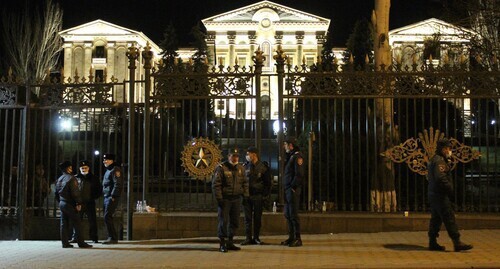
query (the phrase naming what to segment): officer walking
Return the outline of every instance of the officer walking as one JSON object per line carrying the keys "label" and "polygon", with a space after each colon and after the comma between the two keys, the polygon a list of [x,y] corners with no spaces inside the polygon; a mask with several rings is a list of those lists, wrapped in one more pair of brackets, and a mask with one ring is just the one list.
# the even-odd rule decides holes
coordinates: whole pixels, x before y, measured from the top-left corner
{"label": "officer walking", "polygon": [[[95,200],[101,196],[102,192],[102,188],[99,179],[93,175],[90,171],[90,165],[88,161],[84,160],[80,162],[79,167],[80,172],[76,175],[79,185],[79,189],[81,193],[83,203],[82,205],[82,209],[79,213],[82,220],[85,213],[86,217],[87,216],[89,224],[89,237],[94,243],[98,243],[98,235],[96,213],[96,204]],[[76,242],[76,238],[74,234],[73,238],[72,243]]]}
{"label": "officer walking", "polygon": [[82,201],[77,180],[72,174],[74,172],[70,161],[64,161],[58,165],[63,173],[58,179],[56,184],[55,195],[56,200],[59,204],[61,213],[60,228],[60,235],[63,248],[72,248],[73,246],[68,242],[70,229],[69,221],[71,220],[74,228],[76,241],[80,248],[89,248],[93,246],[84,242],[81,231],[81,219],[77,212],[81,210]]}
{"label": "officer walking", "polygon": [[[243,245],[257,244],[260,245],[264,243],[260,239],[261,222],[263,209],[263,203],[264,197],[269,197],[271,186],[271,177],[270,170],[267,164],[260,161],[258,151],[256,147],[251,146],[247,149],[246,158],[247,162],[244,164],[246,177],[249,182],[249,192],[250,196],[249,199],[244,199],[243,202],[245,218],[245,231],[246,239],[240,244]],[[252,223],[253,225],[253,239],[252,236]]]}
{"label": "officer walking", "polygon": [[104,204],[104,219],[107,230],[108,236],[107,240],[103,241],[103,244],[118,244],[118,235],[115,228],[113,219],[113,215],[117,208],[120,203],[120,198],[122,193],[123,183],[122,171],[120,167],[115,162],[115,155],[108,153],[103,155],[103,163],[106,168],[102,184],[103,184]]}
{"label": "officer walking", "polygon": [[[220,240],[219,252],[226,252],[229,250],[240,250],[240,248],[234,245],[233,237],[239,225],[241,198],[243,195],[243,199],[248,199],[249,195],[249,186],[248,181],[245,176],[245,169],[239,162],[239,152],[236,148],[229,151],[228,160],[219,165],[216,169],[212,181],[212,190],[218,203],[218,236]],[[226,237],[228,240],[226,243]]]}
{"label": "officer walking", "polygon": [[298,211],[300,196],[304,174],[304,161],[297,145],[294,137],[287,137],[284,142],[284,148],[286,152],[286,159],[284,171],[285,206],[284,211],[288,226],[288,239],[280,243],[291,247],[297,247],[302,246],[302,243],[300,231],[300,225]]}
{"label": "officer walking", "polygon": [[428,194],[431,210],[431,216],[428,233],[429,239],[429,250],[434,251],[444,251],[445,247],[438,244],[437,240],[442,222],[444,224],[449,235],[453,242],[455,251],[460,251],[472,249],[472,245],[465,244],[460,241],[460,234],[455,219],[454,211],[449,197],[453,192],[453,186],[450,168],[448,161],[452,154],[452,145],[448,139],[444,138],[437,141],[436,153],[430,161],[428,165],[428,179],[429,183],[428,190]]}

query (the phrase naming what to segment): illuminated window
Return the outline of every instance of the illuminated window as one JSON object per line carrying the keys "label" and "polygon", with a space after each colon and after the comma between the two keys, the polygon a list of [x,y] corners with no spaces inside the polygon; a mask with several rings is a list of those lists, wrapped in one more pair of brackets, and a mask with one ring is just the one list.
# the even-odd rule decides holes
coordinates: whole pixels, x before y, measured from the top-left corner
{"label": "illuminated window", "polygon": [[236,115],[237,119],[245,119],[246,105],[246,101],[244,100],[237,100],[236,107]]}
{"label": "illuminated window", "polygon": [[239,55],[238,58],[238,65],[241,67],[247,67],[248,63],[247,64],[247,59],[246,55]]}
{"label": "illuminated window", "polygon": [[270,99],[269,95],[263,95],[261,99],[262,113],[262,119],[270,119]]}
{"label": "illuminated window", "polygon": [[271,60],[270,62],[271,54],[271,46],[269,42],[267,41],[266,41],[262,43],[262,46],[263,56],[265,56],[264,67],[270,67]]}

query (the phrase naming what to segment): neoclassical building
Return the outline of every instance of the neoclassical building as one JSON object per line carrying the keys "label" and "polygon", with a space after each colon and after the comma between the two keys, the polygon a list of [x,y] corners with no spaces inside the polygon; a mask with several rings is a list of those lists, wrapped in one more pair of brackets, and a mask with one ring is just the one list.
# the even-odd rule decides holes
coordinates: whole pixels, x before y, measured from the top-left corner
{"label": "neoclassical building", "polygon": [[[84,77],[88,79],[90,73],[96,79],[110,81],[112,77],[120,81],[129,80],[128,61],[126,54],[129,46],[134,45],[142,50],[148,43],[154,53],[155,59],[159,59],[160,48],[151,40],[141,32],[129,29],[101,20],[97,20],[59,32],[64,41],[64,70],[63,74],[65,78],[73,78],[77,72],[79,77]],[[144,70],[142,65],[138,64],[136,71],[136,79],[138,80],[144,77]],[[143,102],[143,90],[139,84],[136,95],[136,102]],[[118,88],[114,94],[117,100],[122,100],[122,95],[123,91]],[[141,55],[139,55],[138,63],[142,63]]]}
{"label": "neoclassical building", "polygon": [[[262,1],[201,20],[207,30],[207,43],[212,59],[211,65],[235,66],[236,62],[240,66],[248,66],[253,65],[252,58],[256,50],[260,48],[266,58],[264,63],[261,89],[262,99],[262,116],[266,119],[276,119],[278,115],[278,104],[277,81],[275,76],[265,76],[275,73],[275,62],[273,56],[278,46],[282,47],[289,59],[289,63],[293,65],[300,65],[304,60],[307,65],[312,65],[321,53],[323,45],[331,20],[268,1]],[[248,100],[243,100],[229,104],[229,116],[235,118],[249,118],[255,114],[255,106]]]}
{"label": "neoclassical building", "polygon": [[414,59],[419,63],[429,59],[429,55],[424,54],[426,44],[433,39],[435,34],[436,40],[439,44],[436,50],[431,52],[434,64],[438,64],[445,59],[451,64],[458,62],[463,54],[467,59],[468,55],[467,46],[470,42],[469,38],[473,35],[472,31],[468,29],[459,27],[441,20],[433,18],[422,21],[389,31],[389,43],[392,49],[393,56],[394,60],[401,59],[402,64],[411,66]]}

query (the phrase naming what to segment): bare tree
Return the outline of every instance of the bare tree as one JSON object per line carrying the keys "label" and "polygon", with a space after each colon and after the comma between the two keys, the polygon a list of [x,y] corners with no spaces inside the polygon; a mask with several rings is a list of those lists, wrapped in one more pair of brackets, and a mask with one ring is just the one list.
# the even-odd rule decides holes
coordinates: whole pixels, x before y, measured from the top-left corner
{"label": "bare tree", "polygon": [[496,0],[443,0],[444,14],[444,18],[456,25],[472,29],[474,33],[464,32],[464,38],[470,40],[471,57],[475,58],[480,57],[483,66],[492,66],[494,63],[494,57],[500,57],[500,1]]}
{"label": "bare tree", "polygon": [[1,33],[7,65],[12,68],[13,72],[24,80],[27,84],[42,80],[47,76],[48,71],[56,67],[59,53],[62,47],[62,41],[59,36],[62,26],[62,11],[58,4],[52,2],[52,0],[46,0],[44,4],[40,4],[34,7],[29,5],[37,2],[26,0],[23,5],[19,10],[15,11],[3,9],[2,16],[3,28]]}

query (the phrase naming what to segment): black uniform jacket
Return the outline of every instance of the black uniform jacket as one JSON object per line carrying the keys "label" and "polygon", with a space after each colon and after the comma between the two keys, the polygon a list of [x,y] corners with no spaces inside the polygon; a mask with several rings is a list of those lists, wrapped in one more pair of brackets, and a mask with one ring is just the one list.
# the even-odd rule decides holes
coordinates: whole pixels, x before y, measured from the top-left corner
{"label": "black uniform jacket", "polygon": [[240,196],[249,197],[249,183],[245,175],[245,171],[244,167],[240,164],[233,165],[227,161],[221,164],[217,167],[213,176],[212,183],[212,189],[216,199],[220,200],[228,196]]}
{"label": "black uniform jacket", "polygon": [[427,176],[429,183],[428,191],[429,195],[451,195],[453,191],[453,187],[452,178],[451,174],[450,167],[447,161],[443,156],[436,154],[431,160],[428,165],[428,174]]}

